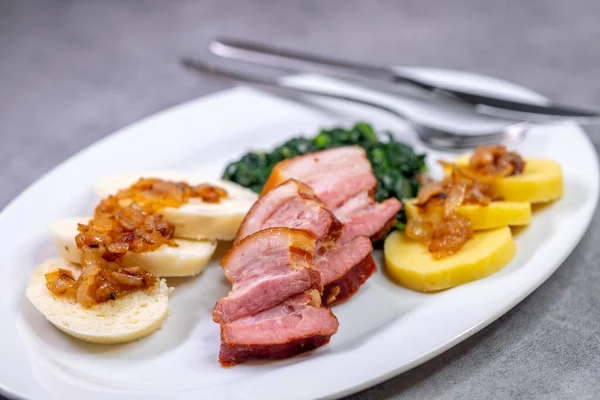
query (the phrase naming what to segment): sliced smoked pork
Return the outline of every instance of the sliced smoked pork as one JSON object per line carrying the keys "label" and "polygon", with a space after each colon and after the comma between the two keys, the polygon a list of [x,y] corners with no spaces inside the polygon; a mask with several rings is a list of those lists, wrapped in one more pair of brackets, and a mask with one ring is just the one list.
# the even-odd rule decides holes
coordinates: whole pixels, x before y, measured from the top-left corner
{"label": "sliced smoked pork", "polygon": [[308,231],[280,227],[262,230],[251,235],[238,242],[224,257],[221,262],[226,277],[232,284],[232,289],[229,295],[219,300],[213,313],[214,322],[228,322],[264,311],[282,302],[288,298],[311,289],[322,291],[321,278],[313,263],[313,253],[316,246],[316,237]]}
{"label": "sliced smoked pork", "polygon": [[316,265],[317,269],[321,275],[324,287],[323,296],[323,303],[330,306],[343,301],[355,294],[358,290],[375,271],[376,266],[372,257],[372,245],[370,239],[364,236],[358,236],[347,242],[336,246],[316,258]]}
{"label": "sliced smoked pork", "polygon": [[336,217],[340,219],[340,221],[347,221],[351,220],[354,215],[364,210],[369,208],[373,203],[373,197],[370,192],[365,190],[350,198],[345,201],[344,204],[339,207],[335,210],[336,214]]}
{"label": "sliced smoked pork", "polygon": [[276,186],[288,179],[296,179],[311,187],[318,198],[325,203],[339,220],[344,224],[342,236],[342,241],[347,241],[357,236],[368,236],[374,241],[385,235],[395,222],[395,217],[401,208],[401,202],[394,198],[388,199],[381,203],[377,203],[374,198],[377,182],[364,150],[358,146],[348,146],[325,150],[296,157],[279,162],[274,168],[263,190],[263,195],[280,187]]}
{"label": "sliced smoked pork", "polygon": [[[395,198],[391,198],[387,199],[381,203],[377,203],[367,192],[362,192],[357,196],[362,200],[351,199],[341,207],[335,211],[335,215],[343,222],[342,239],[343,243],[357,236],[367,236],[373,241],[377,240],[384,236],[393,227],[396,222],[396,216],[401,208],[401,204],[399,200]],[[357,207],[359,203],[361,207]]]}
{"label": "sliced smoked pork", "polygon": [[255,232],[272,227],[284,227],[307,230],[314,233],[319,243],[333,241],[339,237],[342,224],[316,195],[310,187],[292,178],[260,197],[247,214],[239,229],[235,240],[236,242]]}
{"label": "sliced smoked pork", "polygon": [[231,323],[221,323],[221,345],[219,357],[220,363],[224,365],[235,365],[253,359],[278,359],[290,357],[321,346],[329,342],[332,335],[336,333],[338,328],[338,321],[329,309],[320,307],[320,292],[313,290],[302,294],[297,295],[274,307],[255,315],[236,320]]}
{"label": "sliced smoked pork", "polygon": [[250,234],[257,230],[273,227],[301,228],[312,231],[317,238],[314,260],[321,277],[325,293],[324,302],[327,306],[345,300],[354,294],[358,289],[372,274],[376,268],[371,256],[372,248],[371,241],[366,237],[349,237],[345,244],[338,240],[341,223],[329,210],[326,205],[317,198],[309,187],[295,180],[289,180],[261,197],[249,211],[238,233],[238,238],[243,239],[245,235]]}
{"label": "sliced smoked pork", "polygon": [[289,179],[296,179],[311,187],[319,198],[329,207],[334,210],[351,198],[363,191],[371,191],[378,185],[364,150],[358,146],[348,146],[325,150],[296,157],[279,162],[272,171],[265,185],[261,194],[268,192]]}

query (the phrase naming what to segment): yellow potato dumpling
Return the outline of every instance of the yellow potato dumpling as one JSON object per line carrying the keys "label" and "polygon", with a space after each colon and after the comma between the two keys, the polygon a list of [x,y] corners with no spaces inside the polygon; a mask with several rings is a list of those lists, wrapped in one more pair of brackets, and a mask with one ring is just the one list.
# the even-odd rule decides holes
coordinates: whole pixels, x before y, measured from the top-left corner
{"label": "yellow potato dumpling", "polygon": [[[531,221],[532,212],[530,203],[526,202],[502,201],[492,202],[486,206],[474,204],[463,205],[458,209],[457,213],[467,218],[471,221],[473,230],[484,230],[497,228],[507,226],[519,226],[528,225]],[[419,211],[414,199],[404,201],[406,214],[409,219],[418,216]]]}
{"label": "yellow potato dumpling", "polygon": [[396,231],[388,236],[384,244],[384,253],[387,272],[395,282],[410,289],[425,292],[437,291],[453,287],[491,275],[504,267],[512,260],[516,253],[516,246],[509,227],[504,227],[491,230],[476,232],[458,253],[437,260],[428,250],[428,246],[421,242],[410,239],[403,233]]}
{"label": "yellow potato dumpling", "polygon": [[[511,176],[504,178],[497,179],[493,186],[494,193],[500,196],[506,201],[526,202],[537,203],[546,203],[560,198],[563,194],[563,178],[561,166],[555,161],[544,159],[528,159],[525,159],[525,169],[521,175]],[[470,156],[462,156],[454,162],[461,166],[467,166]]]}

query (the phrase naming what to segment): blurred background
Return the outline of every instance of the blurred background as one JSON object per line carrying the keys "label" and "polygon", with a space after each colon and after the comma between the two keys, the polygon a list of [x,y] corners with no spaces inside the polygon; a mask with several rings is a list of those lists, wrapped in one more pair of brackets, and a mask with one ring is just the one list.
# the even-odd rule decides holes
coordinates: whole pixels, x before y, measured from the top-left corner
{"label": "blurred background", "polygon": [[600,3],[596,0],[554,0],[504,1],[482,0],[428,1],[371,1],[349,0],[330,1],[234,0],[138,1],[104,0],[0,0],[0,185],[0,207],[4,205],[36,178],[63,159],[117,129],[160,110],[225,87],[222,82],[190,75],[177,63],[182,54],[209,57],[206,45],[211,38],[221,35],[252,39],[366,62],[449,68],[473,71],[507,79],[527,86],[557,100],[581,105],[600,106],[599,68],[600,64]]}
{"label": "blurred background", "polygon": [[[434,1],[387,1],[181,0],[177,1],[73,0],[0,0],[0,189],[0,208],[45,172],[69,156],[118,129],[157,111],[228,87],[221,82],[192,75],[180,68],[179,57],[187,55],[211,58],[205,46],[212,37],[225,36],[244,38],[371,63],[435,67],[472,71],[510,80],[538,91],[558,101],[600,109],[600,0],[537,0],[519,1],[475,0]],[[571,394],[592,394],[598,387],[586,366],[596,359],[598,351],[569,360],[567,367],[581,372],[576,379],[565,375],[564,382],[537,376],[523,349],[543,343],[552,332],[540,331],[529,339],[532,343],[519,343],[520,335],[502,333],[519,322],[526,329],[531,308],[519,307],[503,318],[512,320],[509,324],[493,325],[460,346],[412,372],[357,396],[364,399],[439,394],[439,398],[488,396],[503,388],[506,399],[513,394],[523,397],[545,391],[566,399]],[[485,351],[499,352],[506,345],[516,353],[502,353],[502,357],[514,357],[520,368],[503,369],[503,359],[487,359]],[[542,361],[562,370],[566,361],[550,352]],[[538,303],[546,300],[543,289],[537,292]]]}

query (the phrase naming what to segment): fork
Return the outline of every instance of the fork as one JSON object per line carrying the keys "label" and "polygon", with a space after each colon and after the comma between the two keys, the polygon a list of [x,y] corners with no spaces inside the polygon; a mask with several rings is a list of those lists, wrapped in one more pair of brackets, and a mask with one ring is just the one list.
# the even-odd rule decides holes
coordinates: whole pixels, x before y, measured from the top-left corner
{"label": "fork", "polygon": [[522,141],[528,132],[529,126],[526,122],[511,123],[499,128],[484,129],[467,134],[452,128],[446,128],[436,127],[426,123],[416,121],[397,109],[382,103],[353,96],[333,93],[314,89],[306,89],[289,86],[275,78],[268,78],[249,75],[215,66],[196,59],[186,58],[181,60],[183,66],[192,71],[198,73],[247,84],[251,86],[286,93],[294,93],[321,97],[351,102],[379,109],[395,116],[407,122],[424,144],[434,149],[443,150],[462,150],[471,149],[481,145],[500,144],[510,145]]}

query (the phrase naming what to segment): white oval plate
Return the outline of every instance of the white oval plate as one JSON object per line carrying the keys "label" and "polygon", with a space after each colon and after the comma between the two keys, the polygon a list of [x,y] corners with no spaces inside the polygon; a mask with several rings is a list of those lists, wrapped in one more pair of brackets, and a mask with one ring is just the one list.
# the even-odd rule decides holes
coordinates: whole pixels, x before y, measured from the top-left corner
{"label": "white oval plate", "polygon": [[[430,295],[413,292],[391,283],[381,271],[381,252],[376,252],[379,270],[350,301],[334,309],[341,326],[329,345],[294,358],[278,362],[249,363],[225,369],[218,365],[219,327],[210,320],[215,301],[229,291],[216,260],[199,278],[168,281],[176,288],[170,304],[170,316],[161,330],[142,341],[118,346],[90,345],[66,336],[49,324],[24,297],[24,287],[34,266],[55,253],[46,228],[57,218],[89,214],[95,201],[92,192],[93,183],[103,175],[125,171],[179,169],[200,173],[210,178],[219,176],[226,162],[253,148],[270,148],[290,136],[301,133],[314,134],[318,128],[364,120],[374,123],[377,129],[390,129],[414,143],[414,139],[398,120],[369,109],[329,102],[291,102],[245,88],[236,88],[162,112],[106,138],[60,165],[25,191],[0,214],[0,240],[2,244],[4,279],[0,280],[0,327],[0,387],[6,395],[30,399],[97,399],[112,398],[195,399],[201,398],[270,399],[299,399],[339,397],[369,387],[428,360],[486,326],[523,299],[550,276],[578,243],[591,219],[598,197],[598,163],[593,147],[579,126],[570,123],[536,128],[518,150],[527,157],[546,157],[559,161],[564,169],[566,194],[561,201],[537,212],[532,225],[517,236],[518,255],[506,268],[488,278],[447,291]],[[435,70],[418,70],[414,73],[458,85],[469,85],[520,98],[543,101],[541,97],[516,86],[474,75]],[[314,76],[294,77],[294,84],[338,88],[386,100],[390,98]],[[421,119],[431,112],[418,101],[396,101],[397,105]],[[430,153],[430,161],[444,154]]]}

